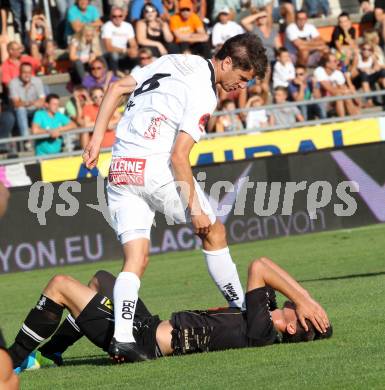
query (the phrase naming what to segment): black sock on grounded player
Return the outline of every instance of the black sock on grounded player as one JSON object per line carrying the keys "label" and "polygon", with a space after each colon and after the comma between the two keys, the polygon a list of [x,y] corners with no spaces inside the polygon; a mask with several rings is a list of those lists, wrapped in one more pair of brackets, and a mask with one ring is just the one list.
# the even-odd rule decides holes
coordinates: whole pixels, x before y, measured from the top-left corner
{"label": "black sock on grounded player", "polygon": [[36,349],[38,345],[53,334],[60,322],[63,310],[63,307],[42,294],[37,304],[29,313],[16,337],[14,344],[8,349],[12,359],[14,368],[19,366],[30,353]]}
{"label": "black sock on grounded player", "polygon": [[64,353],[67,349],[80,339],[84,334],[76,324],[74,319],[70,313],[57,330],[50,340],[41,347],[39,349],[43,356],[55,360],[60,366],[61,360],[60,362],[55,359],[55,355]]}

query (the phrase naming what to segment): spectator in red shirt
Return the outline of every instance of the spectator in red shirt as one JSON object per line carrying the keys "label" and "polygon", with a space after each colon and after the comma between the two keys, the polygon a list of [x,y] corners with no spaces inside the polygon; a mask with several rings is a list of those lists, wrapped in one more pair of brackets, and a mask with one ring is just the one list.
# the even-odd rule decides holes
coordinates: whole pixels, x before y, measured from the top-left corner
{"label": "spectator in red shirt", "polygon": [[12,41],[7,44],[8,59],[3,63],[2,68],[2,82],[6,87],[11,80],[19,76],[20,72],[20,67],[21,63],[27,63],[31,64],[33,71],[33,75],[39,70],[41,65],[40,60],[35,58],[28,55],[22,54],[23,49],[22,45],[15,41]]}

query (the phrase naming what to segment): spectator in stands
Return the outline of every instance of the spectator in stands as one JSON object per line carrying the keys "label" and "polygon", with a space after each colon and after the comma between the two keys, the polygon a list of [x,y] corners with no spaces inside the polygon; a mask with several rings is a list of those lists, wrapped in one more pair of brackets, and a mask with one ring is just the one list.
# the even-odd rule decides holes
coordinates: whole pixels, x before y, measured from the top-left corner
{"label": "spectator in stands", "polygon": [[[362,88],[364,92],[369,92],[373,89],[375,89],[377,83],[380,85],[381,89],[385,89],[385,69],[380,64],[377,57],[374,53],[372,46],[365,42],[360,49],[360,53],[355,56],[351,70],[351,74],[353,83],[356,88]],[[374,106],[372,98],[367,98],[366,108]]]}
{"label": "spectator in stands", "polygon": [[80,85],[79,85],[74,88],[72,97],[68,100],[65,106],[65,114],[79,127],[85,127],[83,112],[84,106],[92,103],[87,89]]}
{"label": "spectator in stands", "polygon": [[148,4],[152,4],[157,10],[161,18],[164,14],[164,10],[163,5],[161,0],[150,0],[152,1],[144,0],[132,0],[132,3],[130,11],[130,21],[133,23],[141,18],[142,11],[144,7]]}
{"label": "spectator in stands", "polygon": [[175,0],[163,0],[162,3],[163,3],[163,7],[164,13],[161,17],[165,20],[169,20],[169,18],[177,12],[177,1]]}
{"label": "spectator in stands", "polygon": [[[246,117],[246,130],[258,130],[259,128],[263,128],[268,126],[268,118],[266,110],[262,108],[256,110],[248,111]],[[254,95],[247,101],[246,108],[257,108],[267,104],[262,95]]]}
{"label": "spectator in stands", "polygon": [[89,90],[94,87],[102,87],[105,91],[110,83],[119,79],[114,75],[112,71],[108,71],[105,61],[102,57],[98,57],[90,63],[90,73],[85,76],[82,81],[82,85]]}
{"label": "spectator in stands", "polygon": [[[87,104],[83,107],[83,111],[84,123],[85,127],[93,127],[95,123],[96,119],[104,94],[104,89],[99,87],[95,87],[90,90],[91,104]],[[114,144],[115,138],[115,132],[114,128],[120,120],[121,115],[118,108],[114,113],[109,123],[107,131],[105,133],[101,146],[103,148],[110,147]],[[81,147],[85,148],[89,141],[92,133],[82,133],[80,139]]]}
{"label": "spectator in stands", "polygon": [[31,28],[29,32],[29,39],[30,49],[32,57],[39,59],[44,69],[40,69],[40,73],[47,74],[55,73],[56,69],[55,52],[54,54],[55,45],[53,41],[52,33],[42,9],[38,7],[33,12],[31,24]]}
{"label": "spectator in stands", "polygon": [[[303,116],[298,108],[294,106],[295,107],[276,107],[272,109],[268,110],[269,120],[269,125],[274,126],[281,125],[279,126],[293,125],[297,122],[301,122],[305,120]],[[279,86],[274,89],[274,103],[278,105],[283,104],[287,102],[288,94],[287,88]]]}
{"label": "spectator in stands", "polygon": [[217,117],[215,128],[215,132],[226,132],[243,130],[243,125],[238,114],[231,114],[232,111],[236,110],[236,105],[232,100],[226,99],[221,103],[221,107],[220,111],[228,112],[228,114],[221,115]]}
{"label": "spectator in stands", "polygon": [[9,0],[9,2],[15,24],[16,32],[20,33],[21,37],[21,40],[25,45],[27,37],[27,30],[29,29],[26,24],[30,22],[32,18],[33,0]]}
{"label": "spectator in stands", "polygon": [[384,67],[385,65],[385,58],[383,49],[380,46],[380,38],[378,30],[370,29],[365,31],[364,32],[364,43],[368,43],[372,48],[375,56],[376,57],[379,64]]}
{"label": "spectator in stands", "polygon": [[75,34],[71,40],[69,47],[69,58],[73,65],[72,72],[72,76],[74,84],[79,84],[85,76],[87,70],[89,69],[88,64],[92,63],[94,60],[102,54],[101,45],[98,33],[92,25],[85,25],[80,31]]}
{"label": "spectator in stands", "polygon": [[169,53],[178,53],[178,47],[173,42],[174,37],[167,22],[163,21],[159,16],[157,9],[151,4],[146,4],[143,9],[141,19],[136,22],[136,31],[137,41],[141,48],[148,47],[156,58]]}
{"label": "spectator in stands", "polygon": [[349,14],[346,12],[342,12],[338,18],[338,25],[334,29],[332,35],[331,42],[331,46],[335,48],[337,58],[347,67],[350,63],[354,56],[354,52],[357,47],[357,34],[355,29],[352,25]]}
{"label": "spectator in stands", "polygon": [[221,10],[227,7],[230,9],[231,19],[235,19],[237,14],[239,14],[241,10],[241,2],[238,0],[215,0],[214,2],[214,6],[212,14],[212,20],[215,20],[218,16]]}
{"label": "spectator in stands", "polygon": [[56,0],[56,6],[59,13],[59,23],[62,22],[66,19],[66,15],[69,8],[73,5],[74,1],[75,0]]}
{"label": "spectator in stands", "polygon": [[[295,3],[290,0],[274,0],[269,3],[265,5],[268,15],[268,19],[275,22],[280,24],[283,26],[287,26],[295,21]],[[263,2],[266,3],[266,1]]]}
{"label": "spectator in stands", "polygon": [[198,15],[192,11],[193,7],[191,0],[180,0],[179,5],[179,12],[170,18],[170,28],[175,37],[176,42],[179,46],[181,52],[190,52],[194,54],[198,54],[206,58],[210,57],[210,52],[209,37],[205,30],[202,22]]}
{"label": "spectator in stands", "polygon": [[225,7],[218,13],[218,20],[215,24],[212,31],[212,44],[215,50],[220,50],[219,49],[227,39],[244,32],[243,28],[237,23],[229,19],[231,18],[229,7]]}
{"label": "spectator in stands", "polygon": [[304,4],[307,10],[309,16],[312,18],[320,17],[322,15],[326,16],[325,17],[329,16],[330,12],[329,0],[304,0]]}
{"label": "spectator in stands", "polygon": [[241,23],[247,32],[252,32],[258,36],[261,40],[266,50],[266,54],[269,62],[271,66],[272,66],[276,59],[275,52],[277,50],[282,46],[278,33],[277,29],[273,27],[271,19],[268,18],[268,14],[265,8],[256,13],[249,15],[242,19]]}
{"label": "spectator in stands", "polygon": [[110,67],[116,76],[119,69],[131,69],[135,65],[138,52],[138,47],[133,26],[129,23],[124,21],[124,12],[121,7],[113,6],[111,9],[110,20],[103,25],[102,30],[102,38],[104,46],[106,50],[106,57]]}
{"label": "spectator in stands", "polygon": [[295,77],[295,68],[288,51],[286,48],[280,48],[278,51],[277,61],[274,66],[273,73],[273,88],[280,86],[287,88],[289,84]]}
{"label": "spectator in stands", "polygon": [[155,59],[155,58],[152,53],[152,51],[148,48],[142,48],[140,49],[139,50],[139,54],[138,56],[139,64],[134,67],[131,72],[132,75],[141,68],[152,63]]}
{"label": "spectator in stands", "polygon": [[[338,69],[338,62],[336,57],[333,53],[328,53],[323,58],[320,66],[315,69],[313,76],[316,82],[320,83],[321,96],[336,96],[349,94],[353,92],[348,86],[344,74]],[[351,99],[345,100],[338,100],[330,105],[335,109],[337,116],[342,117],[347,113],[350,115],[356,115],[359,111],[359,110]],[[323,103],[324,107],[323,108],[326,112],[327,103]]]}
{"label": "spectator in stands", "polygon": [[73,129],[76,127],[75,123],[71,121],[69,117],[63,114],[59,110],[59,105],[60,103],[59,96],[55,94],[50,94],[46,96],[44,108],[36,112],[33,118],[32,125],[32,134],[48,134],[49,138],[40,139],[35,142],[35,151],[36,155],[43,155],[60,153],[63,145],[62,133]]}
{"label": "spectator in stands", "polygon": [[[305,67],[301,65],[297,65],[295,69],[295,78],[290,83],[288,89],[289,96],[290,100],[299,102],[304,101],[308,101],[314,98],[316,99],[321,98],[321,93],[319,84],[315,80],[315,79],[309,76]],[[317,118],[322,119],[326,118],[326,113],[324,105],[314,104],[308,105],[300,105],[299,108],[305,120]]]}
{"label": "spectator in stands", "polygon": [[20,73],[20,63],[27,63],[31,64],[32,70],[34,74],[39,71],[41,65],[39,59],[23,54],[23,46],[15,41],[10,41],[7,46],[8,58],[2,65],[2,83],[7,87],[11,80],[18,77]]}
{"label": "spectator in stands", "polygon": [[[16,122],[14,112],[9,109],[5,110],[3,109],[0,113],[0,139],[3,138],[8,138],[12,136],[12,132],[14,128]],[[0,144],[0,153],[8,152],[10,148],[9,144],[2,143],[4,144]]]}
{"label": "spectator in stands", "polygon": [[28,63],[22,63],[20,66],[20,75],[12,80],[9,85],[9,94],[15,110],[17,123],[21,137],[29,135],[29,121],[33,116],[36,110],[40,108],[44,105],[44,100],[45,96],[43,82],[38,78],[33,76],[32,66]]}
{"label": "spectator in stands", "polygon": [[305,66],[312,66],[318,63],[323,53],[327,52],[328,48],[315,26],[307,22],[307,13],[303,10],[299,10],[296,15],[296,21],[287,26],[285,34],[286,46],[293,59],[293,62],[301,64]]}
{"label": "spectator in stands", "polygon": [[98,9],[94,6],[90,4],[90,0],[76,0],[76,3],[71,6],[68,10],[67,18],[66,31],[66,35],[67,37],[71,36],[76,33],[80,32],[85,25],[91,25],[97,29],[101,27],[102,23]]}

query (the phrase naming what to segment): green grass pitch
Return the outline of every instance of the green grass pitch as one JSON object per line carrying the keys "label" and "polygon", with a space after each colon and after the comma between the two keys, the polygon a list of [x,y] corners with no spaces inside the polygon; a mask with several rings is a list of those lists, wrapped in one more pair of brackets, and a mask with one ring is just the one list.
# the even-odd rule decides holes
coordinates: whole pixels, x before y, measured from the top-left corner
{"label": "green grass pitch", "polygon": [[[385,285],[385,225],[376,225],[369,227],[263,241],[231,246],[232,254],[244,283],[246,279],[247,264],[250,260],[262,255],[270,257],[291,272],[325,307],[334,326],[334,336],[331,340],[293,345],[275,345],[269,347],[227,351],[161,359],[152,362],[118,366],[111,364],[104,353],[83,339],[65,354],[65,366],[22,373],[21,378],[21,389],[28,389],[212,389],[385,389],[385,320],[384,307]],[[153,256],[143,281],[140,294],[152,312],[166,318],[174,310],[213,307],[224,303],[207,273],[200,251],[187,252]],[[117,274],[121,261],[114,261],[0,276],[1,295],[0,312],[0,322],[7,340],[11,342],[30,308],[36,303],[40,292],[50,277],[57,273],[69,274],[84,282],[98,269],[106,269]]]}

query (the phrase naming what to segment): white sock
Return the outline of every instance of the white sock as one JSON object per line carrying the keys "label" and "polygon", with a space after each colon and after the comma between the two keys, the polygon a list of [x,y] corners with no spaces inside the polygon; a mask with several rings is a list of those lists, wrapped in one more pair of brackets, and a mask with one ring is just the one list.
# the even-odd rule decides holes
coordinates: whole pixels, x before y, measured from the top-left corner
{"label": "white sock", "polygon": [[203,250],[205,257],[209,273],[223,295],[231,307],[243,308],[244,302],[244,293],[236,267],[231,257],[230,252],[228,247],[219,250],[211,251]]}
{"label": "white sock", "polygon": [[133,334],[133,323],[136,306],[138,298],[138,293],[140,286],[140,280],[136,274],[131,272],[121,272],[118,276],[115,283],[113,291],[114,305],[114,311],[115,325],[114,336],[117,341],[124,342],[135,342]]}

